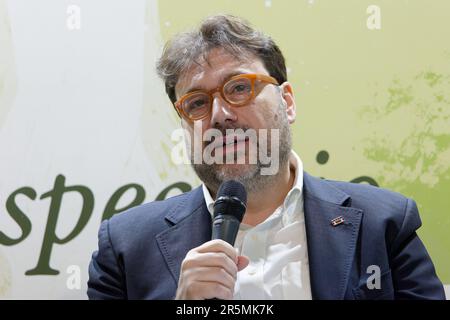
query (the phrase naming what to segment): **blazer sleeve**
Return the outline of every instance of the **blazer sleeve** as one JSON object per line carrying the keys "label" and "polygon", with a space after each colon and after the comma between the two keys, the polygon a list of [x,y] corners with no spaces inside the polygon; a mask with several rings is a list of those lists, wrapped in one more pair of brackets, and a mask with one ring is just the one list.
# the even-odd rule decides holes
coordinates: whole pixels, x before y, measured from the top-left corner
{"label": "blazer sleeve", "polygon": [[126,288],[123,270],[118,260],[111,241],[109,227],[109,219],[101,223],[98,235],[98,250],[93,253],[89,268],[89,276],[87,294],[90,300],[121,299],[127,299]]}
{"label": "blazer sleeve", "polygon": [[412,199],[407,199],[403,221],[399,231],[392,244],[391,251],[391,269],[393,273],[393,279],[395,290],[395,299],[445,299],[445,294],[442,283],[438,278],[432,261],[416,231],[421,226],[421,222],[416,204]]}

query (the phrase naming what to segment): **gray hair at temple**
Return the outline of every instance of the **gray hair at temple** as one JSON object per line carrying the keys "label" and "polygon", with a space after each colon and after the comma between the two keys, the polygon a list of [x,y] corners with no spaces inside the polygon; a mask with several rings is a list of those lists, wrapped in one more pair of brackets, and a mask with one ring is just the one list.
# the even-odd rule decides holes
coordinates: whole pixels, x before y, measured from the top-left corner
{"label": "gray hair at temple", "polygon": [[215,15],[207,18],[202,22],[197,30],[182,33],[177,35],[166,44],[161,57],[157,63],[157,69],[158,75],[164,80],[166,92],[173,104],[177,99],[175,91],[175,87],[181,75],[191,67],[194,63],[198,64],[200,58],[208,61],[207,56],[212,49],[218,48],[222,48],[238,59],[252,54],[260,58],[270,75],[276,79],[280,85],[287,80],[287,76],[285,60],[279,48],[270,37],[252,28],[249,23],[241,18],[230,15]]}

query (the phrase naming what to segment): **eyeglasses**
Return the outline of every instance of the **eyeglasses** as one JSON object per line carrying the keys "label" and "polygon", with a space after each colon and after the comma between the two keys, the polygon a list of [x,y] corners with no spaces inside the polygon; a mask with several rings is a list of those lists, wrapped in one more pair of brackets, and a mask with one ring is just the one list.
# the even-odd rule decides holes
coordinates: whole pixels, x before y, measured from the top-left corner
{"label": "eyeglasses", "polygon": [[182,96],[179,100],[174,103],[175,108],[179,116],[191,121],[202,119],[208,116],[212,110],[213,94],[217,92],[220,92],[222,98],[233,107],[240,107],[246,105],[256,97],[263,88],[264,84],[267,83],[279,85],[276,79],[270,76],[261,74],[243,74],[234,76],[218,87],[209,91],[204,91],[200,90],[191,92]]}

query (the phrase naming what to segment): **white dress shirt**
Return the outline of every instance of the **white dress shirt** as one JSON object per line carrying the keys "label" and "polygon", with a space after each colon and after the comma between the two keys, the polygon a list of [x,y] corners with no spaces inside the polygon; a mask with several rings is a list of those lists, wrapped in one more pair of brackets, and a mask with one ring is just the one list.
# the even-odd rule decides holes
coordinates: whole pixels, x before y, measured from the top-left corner
{"label": "white dress shirt", "polygon": [[[248,257],[250,261],[249,265],[238,273],[234,293],[234,299],[287,299],[291,300],[298,299],[306,300],[311,298],[309,267],[303,203],[303,166],[301,160],[293,150],[290,159],[290,166],[294,169],[295,177],[293,187],[288,193],[282,205],[275,210],[267,219],[254,227],[241,223],[235,243],[235,247],[240,255]],[[207,188],[203,183],[203,194],[209,211],[213,216],[213,206],[214,202]]]}

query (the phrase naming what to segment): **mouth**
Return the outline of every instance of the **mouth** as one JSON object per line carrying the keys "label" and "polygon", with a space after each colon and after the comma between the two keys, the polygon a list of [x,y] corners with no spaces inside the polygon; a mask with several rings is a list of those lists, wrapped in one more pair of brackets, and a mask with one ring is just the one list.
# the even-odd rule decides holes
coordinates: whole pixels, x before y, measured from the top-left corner
{"label": "mouth", "polygon": [[227,135],[220,138],[215,139],[211,144],[212,144],[212,149],[215,150],[222,149],[225,153],[233,151],[234,152],[239,150],[240,149],[245,148],[245,145],[249,142],[249,138],[248,136],[240,135]]}
{"label": "mouth", "polygon": [[222,147],[224,147],[230,145],[234,145],[240,143],[249,141],[249,137],[245,136],[226,136],[223,138],[223,142]]}

